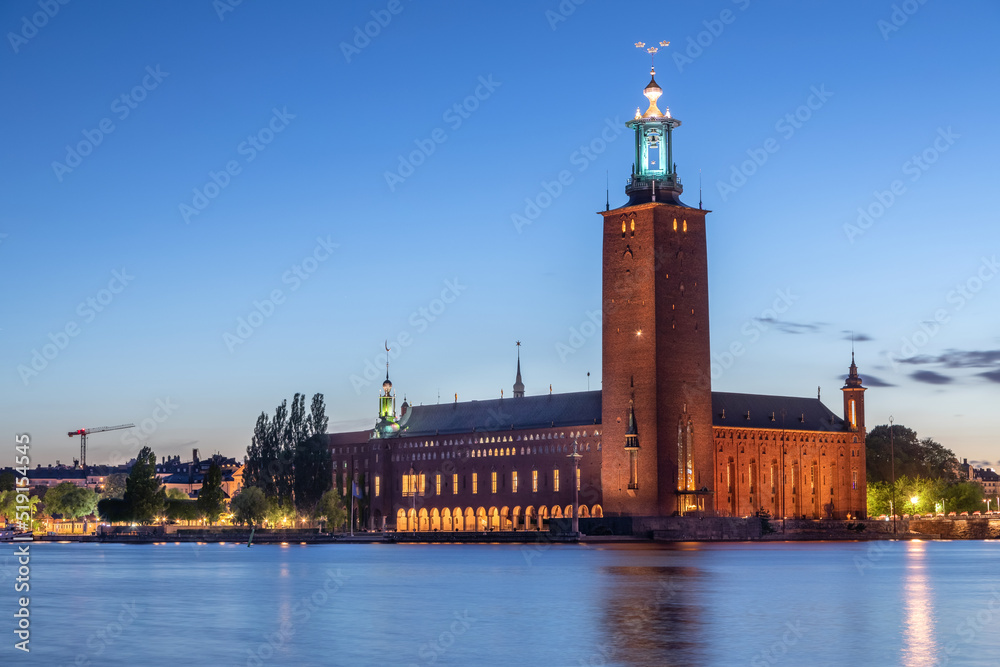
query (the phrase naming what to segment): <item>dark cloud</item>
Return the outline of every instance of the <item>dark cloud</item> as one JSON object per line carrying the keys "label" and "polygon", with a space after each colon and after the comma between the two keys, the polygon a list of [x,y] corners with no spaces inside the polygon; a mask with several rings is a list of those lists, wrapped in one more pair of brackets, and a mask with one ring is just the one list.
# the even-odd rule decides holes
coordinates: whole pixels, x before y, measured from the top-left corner
{"label": "dark cloud", "polygon": [[858,332],[853,332],[849,330],[844,330],[840,333],[844,334],[843,339],[846,340],[851,340],[855,342],[866,342],[874,340],[872,337],[866,334]]}
{"label": "dark cloud", "polygon": [[799,323],[782,320],[778,320],[774,318],[754,318],[759,322],[766,325],[775,327],[779,331],[783,333],[793,334],[814,333],[819,332],[826,323],[822,322],[806,323]]}
{"label": "dark cloud", "polygon": [[949,349],[939,355],[921,355],[899,360],[900,362],[915,365],[940,364],[948,368],[989,368],[995,366],[1000,366],[1000,349],[994,350],[961,350]]}
{"label": "dark cloud", "polygon": [[1000,369],[989,371],[983,372],[978,374],[979,376],[984,377],[988,380],[996,383],[1000,383]]}
{"label": "dark cloud", "polygon": [[892,387],[897,385],[890,383],[868,373],[862,373],[862,379],[864,384],[870,387]]}
{"label": "dark cloud", "polygon": [[910,377],[920,382],[938,385],[948,384],[952,382],[953,378],[928,370],[922,370],[911,373]]}

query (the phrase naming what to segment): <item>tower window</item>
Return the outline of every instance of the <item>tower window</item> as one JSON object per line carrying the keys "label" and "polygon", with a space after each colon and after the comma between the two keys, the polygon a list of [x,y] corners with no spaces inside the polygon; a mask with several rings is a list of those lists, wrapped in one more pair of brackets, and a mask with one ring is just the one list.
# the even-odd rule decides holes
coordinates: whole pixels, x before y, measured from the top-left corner
{"label": "tower window", "polygon": [[683,232],[686,232],[687,230],[687,223],[685,219],[683,222]]}
{"label": "tower window", "polygon": [[673,231],[677,231],[678,227],[677,220],[675,217],[673,220]]}
{"label": "tower window", "polygon": [[631,236],[635,237],[634,236],[635,228],[635,221],[633,218],[631,221]]}
{"label": "tower window", "polygon": [[626,223],[623,219],[622,224],[622,238],[625,238],[626,232]]}

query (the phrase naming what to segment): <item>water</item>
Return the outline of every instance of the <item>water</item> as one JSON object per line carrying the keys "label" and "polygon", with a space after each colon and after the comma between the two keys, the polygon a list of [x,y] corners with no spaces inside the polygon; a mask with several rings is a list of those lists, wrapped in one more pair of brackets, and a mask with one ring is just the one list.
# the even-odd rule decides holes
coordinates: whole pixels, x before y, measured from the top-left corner
{"label": "water", "polygon": [[[162,545],[35,544],[31,548],[32,654],[27,662],[5,629],[0,664],[88,665],[541,665],[545,667],[592,665],[997,665],[1000,654],[1000,544],[993,542],[835,542],[653,545],[375,545],[271,546],[166,544]],[[0,567],[3,609],[14,609],[10,559]],[[3,544],[0,556],[7,557],[13,548]]]}

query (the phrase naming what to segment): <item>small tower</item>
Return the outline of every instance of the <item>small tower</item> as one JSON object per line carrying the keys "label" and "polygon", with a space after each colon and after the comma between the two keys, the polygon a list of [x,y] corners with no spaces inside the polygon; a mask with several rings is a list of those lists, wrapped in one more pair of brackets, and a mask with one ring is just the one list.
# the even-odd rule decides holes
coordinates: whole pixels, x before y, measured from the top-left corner
{"label": "small tower", "polygon": [[859,377],[852,350],[852,362],[849,369],[849,374],[842,389],[844,397],[844,419],[850,431],[858,431],[865,434],[864,401],[864,393],[867,389],[862,386],[862,378]]}
{"label": "small tower", "polygon": [[389,378],[389,367],[388,354],[390,350],[386,342],[387,363],[386,361],[386,378],[382,386],[382,392],[379,399],[379,417],[375,429],[374,437],[379,438],[391,437],[398,434],[400,428],[396,419],[395,408],[395,397],[392,391],[392,384]]}
{"label": "small tower", "polygon": [[517,351],[517,365],[516,376],[513,388],[513,395],[516,399],[524,396],[524,385],[522,381],[519,356],[519,349],[521,345],[520,341],[516,341]]}

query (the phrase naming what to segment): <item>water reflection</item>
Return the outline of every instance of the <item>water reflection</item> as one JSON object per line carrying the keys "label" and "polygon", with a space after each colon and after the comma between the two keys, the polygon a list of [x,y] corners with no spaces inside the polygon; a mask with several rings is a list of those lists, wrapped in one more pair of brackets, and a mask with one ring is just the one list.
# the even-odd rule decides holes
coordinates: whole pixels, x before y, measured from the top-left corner
{"label": "water reflection", "polygon": [[704,663],[704,644],[700,607],[697,603],[697,581],[702,575],[698,568],[670,566],[609,566],[603,568],[606,594],[603,618],[605,629],[606,645],[602,647],[608,663],[627,665],[687,665]]}
{"label": "water reflection", "polygon": [[904,590],[903,663],[907,667],[919,667],[935,664],[938,647],[934,632],[933,604],[928,578],[926,558],[926,543],[914,540],[907,543],[904,560],[905,565]]}

